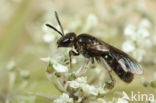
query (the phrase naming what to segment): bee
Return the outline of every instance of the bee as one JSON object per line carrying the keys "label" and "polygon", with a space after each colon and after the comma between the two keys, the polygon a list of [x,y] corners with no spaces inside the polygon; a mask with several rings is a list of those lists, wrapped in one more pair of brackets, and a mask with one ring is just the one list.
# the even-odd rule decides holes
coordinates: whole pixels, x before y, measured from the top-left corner
{"label": "bee", "polygon": [[[93,64],[95,60],[99,63],[103,64],[103,65],[106,69],[107,70],[112,82],[110,83],[106,83],[108,84],[108,88],[113,88],[114,86],[115,81],[112,75],[112,70],[116,73],[121,80],[127,83],[129,83],[133,80],[134,74],[142,74],[143,72],[143,70],[140,64],[126,53],[111,45],[88,34],[84,33],[80,34],[77,36],[74,32],[70,32],[66,34],[64,34],[63,28],[59,19],[57,12],[55,10],[55,16],[61,31],[60,31],[53,26],[49,24],[47,24],[45,25],[51,28],[55,31],[61,35],[61,37],[57,42],[58,47],[74,47],[75,51],[71,49],[69,52],[70,62],[70,66],[72,69],[72,63],[71,65],[72,60],[72,56],[77,56],[81,54],[82,55],[86,58],[88,58],[88,62],[86,64],[88,65],[91,61]],[[109,66],[111,68],[108,68],[108,64]]]}

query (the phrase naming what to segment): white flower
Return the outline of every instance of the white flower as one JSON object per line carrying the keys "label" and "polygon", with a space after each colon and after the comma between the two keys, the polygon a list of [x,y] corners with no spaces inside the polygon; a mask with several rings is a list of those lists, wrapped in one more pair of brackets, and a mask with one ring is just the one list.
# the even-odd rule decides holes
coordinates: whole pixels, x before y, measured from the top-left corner
{"label": "white flower", "polygon": [[45,25],[46,24],[48,23],[45,23],[42,27],[43,33],[44,31],[43,40],[44,42],[49,43],[55,40],[55,37],[58,35],[55,35],[51,29]]}
{"label": "white flower", "polygon": [[22,70],[20,73],[20,76],[24,78],[28,78],[30,76],[30,72],[26,70]]}
{"label": "white flower", "polygon": [[80,85],[84,93],[93,95],[97,96],[98,95],[98,91],[97,88],[96,88],[93,86],[86,84],[82,84]]}
{"label": "white flower", "polygon": [[101,88],[97,88],[91,85],[87,84],[87,78],[85,77],[81,77],[77,78],[77,79],[72,81],[68,81],[68,85],[73,88],[75,89],[80,88],[82,89],[85,94],[90,95],[91,94],[92,95],[96,95],[94,96],[98,95],[98,93],[102,94],[107,93]]}
{"label": "white flower", "polygon": [[88,24],[96,25],[98,21],[97,22],[97,18],[95,14],[89,14],[87,20],[87,24],[90,25]]}
{"label": "white flower", "polygon": [[43,41],[47,43],[49,43],[53,41],[54,41],[55,37],[55,35],[48,33],[47,33],[43,35]]}
{"label": "white flower", "polygon": [[10,70],[14,69],[16,65],[14,61],[12,60],[8,63],[7,67],[9,71]]}
{"label": "white flower", "polygon": [[76,64],[77,61],[74,57],[72,60],[72,64]]}
{"label": "white flower", "polygon": [[124,99],[120,98],[119,97],[116,103],[128,103],[128,101]]}
{"label": "white flower", "polygon": [[53,103],[73,103],[73,99],[69,97],[69,95],[65,93],[62,94],[62,95],[53,101]]}
{"label": "white flower", "polygon": [[75,89],[80,87],[80,83],[79,83],[76,81],[68,81],[70,87],[75,88]]}
{"label": "white flower", "polygon": [[48,62],[52,59],[50,57],[46,57],[45,58],[41,58],[39,59],[44,62]]}
{"label": "white flower", "polygon": [[101,94],[106,94],[107,93],[102,87],[98,87],[100,88],[97,88],[98,93]]}
{"label": "white flower", "polygon": [[145,38],[149,36],[150,34],[148,30],[144,28],[139,28],[137,32],[137,35],[141,38]]}
{"label": "white flower", "polygon": [[130,24],[127,26],[126,27],[124,30],[124,34],[128,36],[129,35],[135,35],[135,31],[136,29],[135,25]]}
{"label": "white flower", "polygon": [[76,81],[80,83],[87,83],[87,77],[80,77],[75,80]]}
{"label": "white flower", "polygon": [[151,27],[152,24],[151,23],[147,18],[146,18],[142,19],[142,20],[140,24],[141,28],[142,27],[148,28]]}
{"label": "white flower", "polygon": [[67,67],[63,65],[58,63],[57,61],[50,58],[51,57],[47,57],[45,58],[41,58],[39,59],[45,62],[51,62],[51,63],[53,67],[56,72],[63,72],[61,73],[65,72],[68,72],[68,68]]}
{"label": "white flower", "polygon": [[83,29],[83,31],[88,31],[89,30],[96,25],[98,21],[96,15],[92,14],[89,14],[85,25]]}
{"label": "white flower", "polygon": [[55,63],[53,64],[53,68],[54,68],[56,72],[68,72],[68,68],[65,66],[61,64]]}
{"label": "white flower", "polygon": [[129,40],[125,41],[122,45],[122,49],[126,52],[131,52],[135,50],[135,46],[133,42]]}
{"label": "white flower", "polygon": [[76,89],[77,88],[81,87],[81,84],[86,84],[87,82],[87,78],[85,77],[81,77],[77,78],[77,79],[72,81],[68,81],[69,86]]}

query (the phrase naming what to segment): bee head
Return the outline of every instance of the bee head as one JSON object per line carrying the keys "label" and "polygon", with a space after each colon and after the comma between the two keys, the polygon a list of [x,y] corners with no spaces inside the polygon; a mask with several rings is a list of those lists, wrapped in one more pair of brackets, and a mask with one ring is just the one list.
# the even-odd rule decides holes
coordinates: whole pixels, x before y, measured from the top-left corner
{"label": "bee head", "polygon": [[60,27],[61,31],[61,32],[58,30],[53,26],[49,24],[47,24],[45,25],[51,28],[55,31],[59,33],[62,37],[57,41],[58,47],[72,47],[74,43],[76,36],[77,35],[73,32],[67,33],[65,36],[64,33],[63,28],[59,19],[57,12],[55,10],[55,16],[57,21]]}
{"label": "bee head", "polygon": [[57,41],[58,47],[72,47],[75,41],[76,35],[75,33],[71,32],[69,33],[68,33],[64,36],[62,37]]}

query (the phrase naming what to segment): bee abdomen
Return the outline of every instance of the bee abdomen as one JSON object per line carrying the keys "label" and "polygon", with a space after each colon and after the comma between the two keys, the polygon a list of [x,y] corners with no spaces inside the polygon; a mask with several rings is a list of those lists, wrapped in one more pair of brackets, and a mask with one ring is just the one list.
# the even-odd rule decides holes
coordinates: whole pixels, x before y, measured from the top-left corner
{"label": "bee abdomen", "polygon": [[128,72],[124,71],[124,68],[123,70],[121,66],[116,59],[109,55],[107,55],[103,56],[103,57],[108,64],[114,71],[119,77],[120,79],[127,83],[130,83],[133,79],[133,74],[130,72]]}

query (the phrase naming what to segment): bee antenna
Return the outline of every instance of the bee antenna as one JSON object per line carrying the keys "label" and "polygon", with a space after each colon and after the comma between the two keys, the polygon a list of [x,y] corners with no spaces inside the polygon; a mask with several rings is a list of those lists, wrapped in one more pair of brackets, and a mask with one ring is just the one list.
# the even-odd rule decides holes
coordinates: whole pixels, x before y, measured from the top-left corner
{"label": "bee antenna", "polygon": [[47,26],[59,33],[62,37],[64,35],[53,26],[49,24],[44,24]]}
{"label": "bee antenna", "polygon": [[64,33],[63,28],[59,19],[57,12],[55,10],[55,16],[57,21],[59,25],[63,36],[64,36]]}

